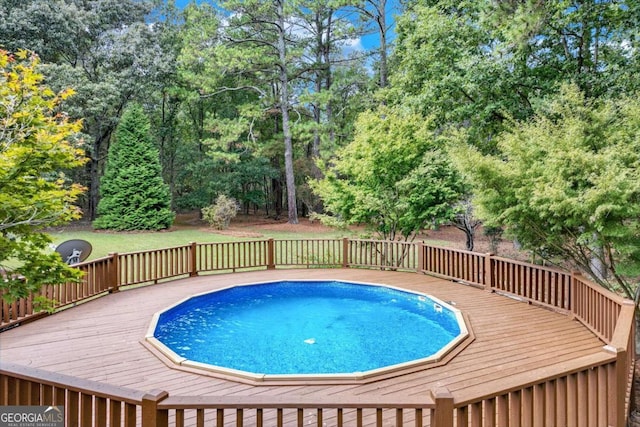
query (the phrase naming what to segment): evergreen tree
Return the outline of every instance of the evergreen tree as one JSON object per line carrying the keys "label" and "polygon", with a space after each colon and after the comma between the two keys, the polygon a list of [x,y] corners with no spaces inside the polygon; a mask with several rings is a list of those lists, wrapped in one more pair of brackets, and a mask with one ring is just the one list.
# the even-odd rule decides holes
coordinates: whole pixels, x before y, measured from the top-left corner
{"label": "evergreen tree", "polygon": [[125,111],[115,133],[115,141],[111,148],[104,176],[101,181],[101,199],[98,205],[98,217],[93,224],[95,228],[121,230],[157,230],[171,227],[175,215],[170,209],[170,194],[168,186],[163,182],[158,152],[152,143],[150,136],[150,122],[140,106],[134,104]]}

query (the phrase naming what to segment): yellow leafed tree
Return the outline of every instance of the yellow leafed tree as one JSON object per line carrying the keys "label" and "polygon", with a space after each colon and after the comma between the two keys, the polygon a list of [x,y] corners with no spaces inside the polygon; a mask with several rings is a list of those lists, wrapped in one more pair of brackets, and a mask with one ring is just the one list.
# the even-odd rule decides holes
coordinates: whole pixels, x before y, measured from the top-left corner
{"label": "yellow leafed tree", "polygon": [[80,216],[80,211],[73,203],[84,189],[80,185],[71,183],[62,171],[82,165],[85,161],[81,143],[76,137],[81,128],[81,121],[70,121],[60,109],[60,102],[74,93],[69,89],[56,94],[43,83],[43,77],[37,70],[39,61],[36,55],[26,51],[18,51],[15,55],[0,49],[0,271],[2,275],[0,282],[0,291],[6,300],[11,301],[37,290],[44,284],[57,284],[79,279],[77,271],[68,267],[57,254],[47,250],[51,240],[42,231],[47,227],[63,224]]}

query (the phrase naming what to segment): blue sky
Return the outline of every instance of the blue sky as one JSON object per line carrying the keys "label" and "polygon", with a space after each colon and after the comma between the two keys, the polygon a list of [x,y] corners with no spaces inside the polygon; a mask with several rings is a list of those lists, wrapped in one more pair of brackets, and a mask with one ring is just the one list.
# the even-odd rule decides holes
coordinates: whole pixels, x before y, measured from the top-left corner
{"label": "blue sky", "polygon": [[[353,45],[353,49],[362,49],[367,50],[375,48],[379,45],[377,33],[363,37],[361,40],[354,40]],[[397,7],[397,0],[388,0],[387,11],[387,19],[390,24],[392,22],[394,14],[398,14]],[[188,4],[194,2],[199,4],[204,3],[208,3],[215,4],[215,0],[174,0],[177,7],[182,8]],[[392,39],[393,34],[390,34]]]}

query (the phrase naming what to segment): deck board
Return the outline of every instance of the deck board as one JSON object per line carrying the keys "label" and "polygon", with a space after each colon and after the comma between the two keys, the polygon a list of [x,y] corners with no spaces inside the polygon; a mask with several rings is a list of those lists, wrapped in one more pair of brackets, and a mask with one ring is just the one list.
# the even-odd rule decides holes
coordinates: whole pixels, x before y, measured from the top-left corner
{"label": "deck board", "polygon": [[[576,321],[567,316],[469,286],[415,273],[388,272],[358,269],[310,269],[306,270],[275,270],[203,276],[115,293],[0,334],[0,359],[82,378],[140,390],[164,389],[172,395],[206,396],[241,395],[284,396],[288,395],[390,397],[426,395],[434,387],[444,386],[455,392],[487,382],[591,354],[602,352],[603,343]],[[231,285],[281,279],[338,279],[385,284],[427,293],[452,303],[467,315],[476,340],[445,365],[363,384],[308,385],[255,385],[171,369],[142,344],[153,313],[191,295]],[[326,412],[325,421],[335,417],[334,412]],[[353,412],[345,410],[345,416],[353,416]]]}

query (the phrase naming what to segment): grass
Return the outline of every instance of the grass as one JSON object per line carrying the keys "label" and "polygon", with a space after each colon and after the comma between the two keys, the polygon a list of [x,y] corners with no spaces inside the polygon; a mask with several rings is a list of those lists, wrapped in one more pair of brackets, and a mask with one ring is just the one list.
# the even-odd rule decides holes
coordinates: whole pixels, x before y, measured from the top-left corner
{"label": "grass", "polygon": [[[247,217],[235,223],[234,232],[225,234],[207,230],[206,225],[197,219],[197,215],[191,214],[178,215],[173,230],[156,232],[118,232],[94,231],[89,225],[81,226],[77,224],[49,231],[51,237],[55,246],[65,241],[74,239],[87,240],[92,246],[92,252],[88,260],[104,257],[113,252],[124,253],[185,245],[191,242],[204,243],[240,241],[244,240],[283,239],[337,239],[345,237],[359,238],[358,232],[338,229],[329,229],[325,227],[312,228],[306,227],[295,228],[279,227],[268,227],[252,221],[258,217]],[[451,242],[433,239],[423,239],[428,244],[442,246],[450,246]],[[244,235],[249,237],[239,237]]]}
{"label": "grass", "polygon": [[122,253],[184,245],[194,241],[201,243],[220,242],[234,240],[227,236],[218,235],[213,233],[205,233],[194,230],[183,230],[164,232],[144,232],[136,233],[96,232],[88,230],[68,230],[49,232],[55,246],[67,240],[78,239],[89,241],[93,247],[89,260],[103,257],[113,252]]}
{"label": "grass", "polygon": [[49,233],[55,246],[67,240],[78,239],[89,241],[93,248],[89,260],[103,257],[113,252],[122,253],[179,246],[194,242],[203,243],[251,240],[261,240],[270,238],[279,239],[305,239],[328,238],[341,238],[345,236],[345,231],[315,232],[289,232],[264,230],[257,227],[247,227],[246,232],[261,233],[262,237],[241,237],[204,231],[196,228],[190,229],[181,229],[172,231],[152,232],[119,233],[115,232],[98,232],[90,230],[82,230],[66,229],[51,231]]}
{"label": "grass", "polygon": [[[256,229],[255,232],[260,232],[263,237],[239,237],[208,232],[196,229],[155,232],[121,233],[113,232],[97,232],[89,230],[65,230],[48,232],[56,246],[67,240],[78,239],[89,241],[93,248],[88,260],[104,257],[113,252],[122,253],[179,246],[193,242],[204,243],[249,240],[261,240],[270,238],[279,239],[307,239],[338,238],[347,237],[344,231],[318,232],[272,232]],[[450,246],[451,242],[427,239],[425,243],[438,246]],[[358,237],[354,234],[349,237]]]}

